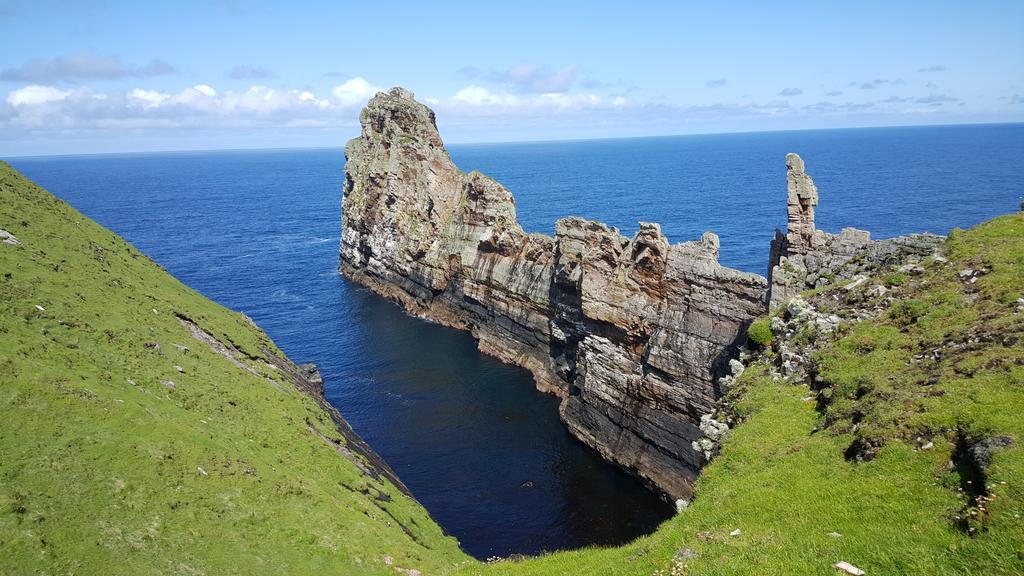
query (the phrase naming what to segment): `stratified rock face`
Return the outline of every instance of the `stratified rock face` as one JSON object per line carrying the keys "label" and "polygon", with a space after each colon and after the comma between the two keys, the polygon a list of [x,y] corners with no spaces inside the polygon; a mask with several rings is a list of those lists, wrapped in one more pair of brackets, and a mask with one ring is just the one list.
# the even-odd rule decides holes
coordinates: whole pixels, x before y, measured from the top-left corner
{"label": "stratified rock face", "polygon": [[341,271],[350,278],[403,305],[410,312],[448,325],[469,330],[479,339],[481,350],[532,370],[541,389],[552,391],[565,389],[552,375],[547,347],[550,327],[550,291],[555,249],[552,237],[524,233],[516,220],[514,199],[504,187],[478,171],[467,175],[457,169],[444,148],[436,128],[433,111],[414,100],[409,91],[397,88],[377,95],[361,113],[362,135],[347,144],[341,251]]}
{"label": "stratified rock face", "polygon": [[933,254],[937,251],[945,237],[932,234],[916,234],[881,240],[871,240],[869,232],[852,228],[845,228],[837,235],[815,229],[814,207],[818,202],[818,192],[799,155],[787,154],[787,205],[788,223],[786,235],[777,230],[771,246],[769,269],[770,292],[769,301],[771,310],[777,308],[804,290],[851,278],[879,267]]}
{"label": "stratified rock face", "polygon": [[787,205],[788,231],[786,238],[791,253],[806,253],[810,249],[815,231],[815,223],[814,208],[818,203],[818,194],[817,189],[811,177],[804,172],[804,161],[796,154],[790,153],[786,155],[787,171]]}
{"label": "stratified rock face", "polygon": [[700,417],[712,413],[722,393],[716,383],[737,351],[746,323],[764,313],[767,280],[718,265],[718,237],[707,233],[700,241],[670,245],[656,224],[643,223],[632,239],[600,223],[570,217],[557,222],[555,237],[525,233],[517,222],[513,197],[502,185],[477,172],[466,174],[456,168],[443,147],[432,112],[405,90],[396,88],[373,98],[361,114],[362,135],[347,144],[340,269],[346,276],[403,305],[409,312],[473,332],[482,351],[531,370],[539,389],[562,395],[561,416],[573,434],[608,458],[652,483],[673,498],[689,498],[691,483],[707,454],[693,444],[702,437]]}

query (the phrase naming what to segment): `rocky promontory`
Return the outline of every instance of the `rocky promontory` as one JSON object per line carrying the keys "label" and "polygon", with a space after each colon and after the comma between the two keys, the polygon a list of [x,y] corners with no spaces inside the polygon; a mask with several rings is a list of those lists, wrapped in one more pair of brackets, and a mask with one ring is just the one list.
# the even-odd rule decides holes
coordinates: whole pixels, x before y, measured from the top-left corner
{"label": "rocky promontory", "polygon": [[642,222],[632,239],[604,224],[572,216],[558,220],[554,236],[526,233],[517,222],[514,197],[505,187],[480,172],[464,173],[453,164],[437,130],[434,113],[403,88],[377,94],[361,113],[362,135],[347,143],[340,269],[345,276],[402,305],[410,313],[472,332],[482,351],[532,371],[538,389],[561,396],[560,414],[569,431],[609,460],[638,475],[675,500],[689,499],[696,472],[712,457],[727,426],[714,418],[723,395],[744,369],[737,359],[750,322],[805,290],[856,278],[872,270],[933,254],[944,238],[929,233],[874,241],[867,232],[848,227],[836,235],[816,229],[814,214],[819,194],[799,155],[787,155],[787,233],[777,232],[771,246],[768,279],[719,265],[719,238],[710,231],[697,240],[670,245],[658,224]]}
{"label": "rocky promontory", "polygon": [[558,221],[555,236],[525,233],[517,221],[514,198],[504,186],[479,172],[463,173],[452,162],[437,131],[434,113],[402,88],[394,88],[373,98],[361,114],[362,135],[347,143],[340,269],[345,276],[402,305],[408,312],[472,332],[482,351],[531,370],[538,388],[562,396],[561,417],[574,435],[613,462],[649,481],[674,499],[690,497],[691,482],[709,454],[701,446],[701,420],[711,414],[723,392],[718,379],[730,371],[729,360],[737,354],[747,323],[764,312],[768,285],[763,277],[720,266],[718,236],[708,232],[699,240],[671,245],[656,223],[643,223],[631,239],[605,224],[572,217]]}

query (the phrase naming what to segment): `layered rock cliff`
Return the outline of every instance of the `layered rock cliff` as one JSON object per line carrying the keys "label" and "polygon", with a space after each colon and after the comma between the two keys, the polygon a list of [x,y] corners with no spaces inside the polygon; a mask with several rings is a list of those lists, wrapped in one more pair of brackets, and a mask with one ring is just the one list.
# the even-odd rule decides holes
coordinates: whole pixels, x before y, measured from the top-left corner
{"label": "layered rock cliff", "polygon": [[710,233],[693,242],[670,245],[657,224],[643,223],[632,239],[603,224],[572,217],[558,221],[555,236],[525,233],[517,222],[513,196],[503,186],[479,172],[463,173],[452,162],[437,131],[433,112],[402,88],[376,95],[361,114],[362,135],[347,144],[340,269],[346,276],[401,304],[408,311],[473,333],[484,352],[531,370],[539,389],[562,396],[561,416],[572,433],[607,458],[652,483],[673,498],[689,498],[692,479],[709,454],[697,442],[702,438],[701,419],[711,413],[722,393],[718,382],[738,348],[745,325],[764,312],[768,284],[763,277],[722,267],[718,262],[718,237]]}
{"label": "layered rock cliff", "polygon": [[823,286],[839,280],[847,280],[880,267],[895,264],[911,258],[934,254],[945,237],[926,233],[872,241],[869,232],[852,228],[844,228],[838,236],[816,229],[814,208],[818,203],[818,191],[810,175],[806,173],[803,160],[796,154],[787,154],[787,232],[776,231],[771,247],[769,267],[770,295],[770,306],[773,310],[804,290]]}

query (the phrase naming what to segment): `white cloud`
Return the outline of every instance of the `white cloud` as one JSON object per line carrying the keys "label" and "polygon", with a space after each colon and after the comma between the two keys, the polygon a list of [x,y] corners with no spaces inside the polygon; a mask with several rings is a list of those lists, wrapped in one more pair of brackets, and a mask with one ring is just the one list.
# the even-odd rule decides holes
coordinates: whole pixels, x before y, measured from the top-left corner
{"label": "white cloud", "polygon": [[471,106],[508,106],[516,104],[517,98],[513,95],[503,95],[494,93],[483,87],[473,85],[460,89],[451,99],[452,102],[464,104]]}
{"label": "white cloud", "polygon": [[[358,128],[358,110],[381,89],[363,77],[354,77],[324,92],[257,85],[235,91],[200,83],[170,92],[141,86],[129,90],[98,92],[86,87],[65,90],[53,85],[32,84],[9,91],[0,103],[0,142],[22,142],[31,139],[93,138],[98,134],[130,133],[130,137],[175,131],[211,131],[242,134],[251,129],[298,130],[324,129],[324,134],[353,134]],[[881,100],[791,104],[785,100],[759,101],[744,97],[734,101],[673,103],[669,100],[644,101],[622,94],[592,93],[581,88],[563,92],[526,92],[482,86],[474,83],[448,94],[421,94],[420,100],[435,109],[439,123],[459,139],[474,133],[473,139],[486,141],[512,134],[521,139],[556,134],[574,135],[631,134],[678,132],[787,126],[823,119],[852,119],[874,117],[894,118],[900,115],[938,114],[962,102],[953,97],[936,93]]]}
{"label": "white cloud", "polygon": [[215,97],[217,93],[216,90],[209,86],[204,84],[199,84],[194,86],[193,85],[193,90],[201,93],[206,96],[211,97]]}
{"label": "white cloud", "polygon": [[136,88],[132,90],[128,93],[129,102],[133,104],[137,103],[147,109],[159,106],[171,96],[154,90],[148,90]]}
{"label": "white cloud", "polygon": [[484,114],[534,115],[579,113],[596,110],[620,108],[628,105],[628,100],[621,96],[606,98],[590,93],[577,94],[560,92],[533,94],[516,94],[501,92],[495,92],[477,85],[471,85],[463,88],[450,98],[435,100],[433,105],[441,110],[455,114],[479,115]]}
{"label": "white cloud", "polygon": [[8,107],[0,116],[0,127],[28,129],[37,131],[109,128],[144,129],[321,126],[351,126],[356,124],[359,110],[380,88],[361,78],[354,78],[332,89],[331,95],[319,96],[310,90],[284,89],[255,85],[243,90],[220,91],[208,84],[199,84],[174,92],[137,87],[127,91],[99,93],[86,88],[66,90],[44,85],[30,85],[9,92],[5,100]]}
{"label": "white cloud", "polygon": [[342,106],[363,105],[373,96],[378,92],[384,89],[374,85],[361,77],[355,77],[334,88],[331,93]]}
{"label": "white cloud", "polygon": [[62,100],[71,94],[71,91],[63,91],[50,86],[34,85],[31,85],[15,90],[9,93],[6,99],[7,103],[13,106],[28,106],[40,104],[48,102]]}

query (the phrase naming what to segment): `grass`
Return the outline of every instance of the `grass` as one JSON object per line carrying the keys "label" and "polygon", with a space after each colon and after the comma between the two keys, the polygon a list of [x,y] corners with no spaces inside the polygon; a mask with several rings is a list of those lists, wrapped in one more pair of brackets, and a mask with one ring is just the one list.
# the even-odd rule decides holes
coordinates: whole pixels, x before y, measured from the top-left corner
{"label": "grass", "polygon": [[[766,364],[752,363],[730,394],[741,423],[725,438],[720,455],[701,473],[692,504],[649,536],[616,548],[593,548],[483,564],[465,557],[416,503],[390,484],[369,477],[321,436],[345,443],[322,408],[267,365],[266,354],[280,354],[266,336],[240,315],[215,305],[176,281],[130,246],[3,166],[0,175],[0,227],[18,236],[21,246],[0,245],[0,411],[0,574],[47,573],[105,574],[358,573],[398,574],[393,566],[415,568],[426,574],[709,574],[838,574],[831,564],[844,560],[872,574],[1024,574],[1024,347],[1024,317],[1016,301],[1024,295],[1024,215],[1003,216],[969,231],[954,231],[945,247],[949,263],[929,265],[923,274],[882,277],[899,299],[879,317],[846,328],[837,341],[815,353],[816,390],[772,378]],[[968,443],[994,437],[1009,437],[1014,443],[993,453],[980,499],[960,456]],[[176,317],[186,315],[217,339],[240,350],[253,376],[190,337]],[[958,273],[966,268],[982,271],[973,283]]]}
{"label": "grass", "polygon": [[762,317],[752,322],[747,329],[747,337],[748,341],[760,349],[762,349],[770,345],[772,340],[772,334],[770,326],[770,319],[766,317]]}
{"label": "grass", "polygon": [[[394,565],[432,573],[468,559],[418,504],[392,484],[361,471],[370,464],[356,455],[320,404],[271,365],[269,354],[284,358],[269,339],[244,316],[218,306],[180,283],[134,248],[0,163],[0,227],[15,235],[22,244],[0,246],[0,574],[396,574],[383,558],[390,556]],[[238,350],[246,371],[191,336],[178,317],[189,318],[222,343]]]}

